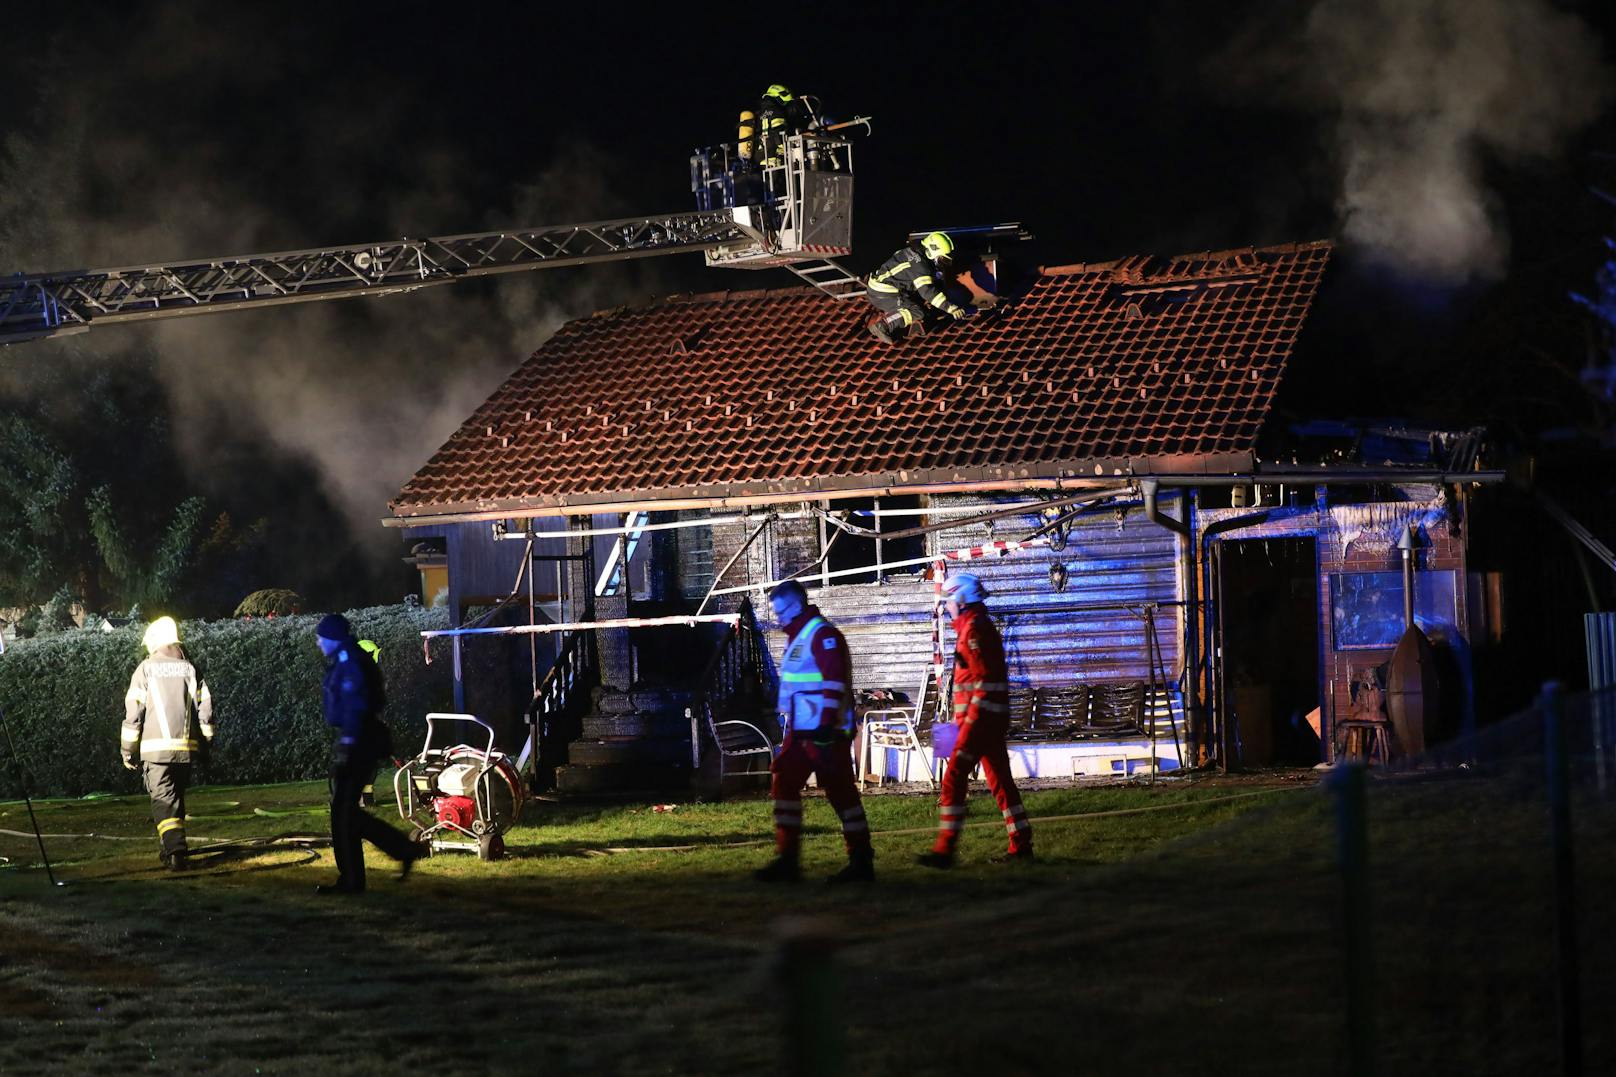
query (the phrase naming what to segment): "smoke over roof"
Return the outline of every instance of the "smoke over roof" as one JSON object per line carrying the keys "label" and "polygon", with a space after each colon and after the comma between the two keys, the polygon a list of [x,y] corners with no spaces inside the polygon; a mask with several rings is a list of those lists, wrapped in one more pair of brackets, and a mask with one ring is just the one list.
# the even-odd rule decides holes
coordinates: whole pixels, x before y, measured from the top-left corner
{"label": "smoke over roof", "polygon": [[[6,133],[0,152],[0,270],[29,272],[137,264],[610,216],[624,208],[613,198],[612,160],[582,139],[548,147],[545,166],[514,184],[442,135],[446,126],[418,91],[386,83],[379,68],[352,64],[337,44],[286,27],[275,12],[169,5],[79,22],[36,61],[27,86],[38,98],[31,119]],[[506,375],[564,320],[654,289],[656,272],[636,265],[596,274],[562,270],[388,297],[105,328],[72,339],[13,348],[5,355],[8,404],[26,405],[29,366],[85,354],[112,362],[143,352],[154,353],[171,408],[170,422],[192,482],[219,496],[252,484],[243,462],[272,458],[310,465],[353,540],[369,547],[375,560],[396,559],[398,538],[378,527],[388,498]],[[244,42],[253,42],[252,63],[242,63]]]}
{"label": "smoke over roof", "polygon": [[1287,93],[1294,105],[1327,118],[1327,149],[1336,165],[1336,207],[1344,240],[1402,273],[1432,283],[1455,285],[1503,276],[1510,252],[1509,226],[1489,177],[1490,167],[1538,163],[1562,153],[1574,135],[1596,119],[1611,97],[1611,71],[1601,56],[1597,36],[1581,18],[1544,0],[1319,0],[1253,23],[1226,48],[1218,67],[1250,71],[1239,83],[1244,94]]}

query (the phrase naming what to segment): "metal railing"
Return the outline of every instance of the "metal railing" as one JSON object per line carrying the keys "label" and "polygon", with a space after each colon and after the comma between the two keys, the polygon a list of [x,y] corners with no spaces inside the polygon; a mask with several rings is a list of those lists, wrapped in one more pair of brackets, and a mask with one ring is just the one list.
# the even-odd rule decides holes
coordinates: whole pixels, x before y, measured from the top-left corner
{"label": "metal railing", "polygon": [[726,629],[706,667],[697,679],[688,716],[692,725],[692,767],[700,769],[704,731],[719,753],[719,775],[721,783],[727,758],[767,754],[772,756],[774,745],[767,733],[753,722],[737,715],[755,719],[775,686],[764,656],[761,627],[758,623],[749,598],[741,603],[738,622]]}
{"label": "metal railing", "polygon": [[550,725],[580,712],[581,703],[598,681],[598,666],[594,633],[589,631],[564,632],[556,658],[540,683],[527,710],[526,719],[529,725],[529,742],[518,767],[529,767],[532,780],[536,783],[543,731]]}

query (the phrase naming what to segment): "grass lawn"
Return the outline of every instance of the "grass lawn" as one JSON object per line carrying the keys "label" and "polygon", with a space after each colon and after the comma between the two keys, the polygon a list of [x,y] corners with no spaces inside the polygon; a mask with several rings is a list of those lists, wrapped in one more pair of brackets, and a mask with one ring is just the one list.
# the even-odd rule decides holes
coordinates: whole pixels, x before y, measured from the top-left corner
{"label": "grass lawn", "polygon": [[[125,797],[36,803],[46,833],[48,849],[65,888],[47,887],[32,837],[0,836],[0,1011],[0,1072],[762,1074],[780,1069],[784,1008],[775,977],[784,922],[808,916],[839,940],[830,1002],[840,1008],[848,1074],[1345,1073],[1332,805],[1307,775],[1041,790],[1027,796],[1040,860],[1025,867],[988,864],[1005,840],[989,797],[975,794],[960,868],[941,874],[914,866],[935,818],[930,795],[867,797],[881,877],[873,887],[828,889],[816,880],[843,862],[828,804],[810,799],[803,885],[768,888],[747,877],[769,857],[767,801],[745,798],[654,813],[645,805],[536,804],[507,839],[512,855],[500,863],[443,853],[399,885],[387,860],[371,860],[370,892],[360,899],[317,898],[312,884],[334,876],[329,850],[271,846],[191,875],[160,872],[145,799]],[[1379,1056],[1385,1073],[1537,1073],[1554,1071],[1554,955],[1540,794],[1501,776],[1375,783],[1371,815]],[[1616,950],[1602,921],[1615,885],[1610,804],[1578,803],[1589,1072],[1616,1072],[1608,972]],[[192,842],[326,831],[323,782],[269,787],[203,789],[190,796]],[[29,831],[22,803],[0,804],[0,829]]]}

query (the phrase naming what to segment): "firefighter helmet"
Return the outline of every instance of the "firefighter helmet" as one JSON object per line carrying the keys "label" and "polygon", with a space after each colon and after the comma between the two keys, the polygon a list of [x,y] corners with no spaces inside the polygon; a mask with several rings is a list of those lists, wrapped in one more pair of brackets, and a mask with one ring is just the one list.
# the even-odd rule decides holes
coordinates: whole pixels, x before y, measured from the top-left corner
{"label": "firefighter helmet", "polygon": [[979,577],[970,573],[959,573],[946,578],[942,586],[943,599],[955,601],[963,605],[985,601],[988,592]]}
{"label": "firefighter helmet", "polygon": [[945,232],[933,232],[924,237],[921,242],[921,248],[926,257],[936,264],[943,266],[948,265],[952,260],[955,248],[953,241]]}
{"label": "firefighter helmet", "polygon": [[793,96],[787,87],[781,84],[771,84],[766,90],[762,96],[766,99],[772,98],[777,99],[783,103],[788,103],[793,100]]}
{"label": "firefighter helmet", "polygon": [[179,643],[179,637],[176,623],[172,617],[163,616],[152,622],[144,632],[143,643],[149,654],[164,646]]}

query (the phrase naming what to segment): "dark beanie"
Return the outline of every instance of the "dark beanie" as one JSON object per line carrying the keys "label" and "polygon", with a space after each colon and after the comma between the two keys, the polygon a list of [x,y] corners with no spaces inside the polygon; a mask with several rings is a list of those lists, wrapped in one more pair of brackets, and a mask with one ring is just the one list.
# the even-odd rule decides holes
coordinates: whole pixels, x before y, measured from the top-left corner
{"label": "dark beanie", "polygon": [[316,629],[317,635],[322,638],[339,642],[344,641],[352,637],[352,630],[349,622],[343,615],[334,613],[326,616],[320,621]]}

